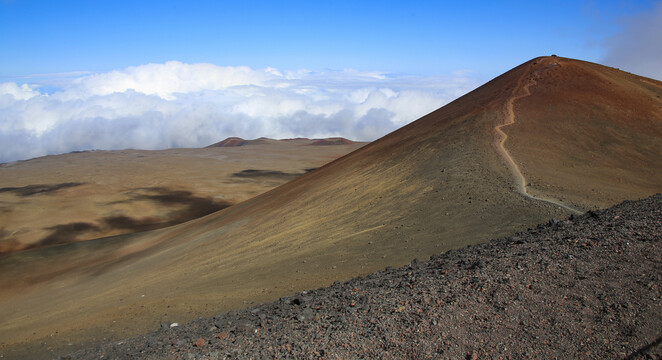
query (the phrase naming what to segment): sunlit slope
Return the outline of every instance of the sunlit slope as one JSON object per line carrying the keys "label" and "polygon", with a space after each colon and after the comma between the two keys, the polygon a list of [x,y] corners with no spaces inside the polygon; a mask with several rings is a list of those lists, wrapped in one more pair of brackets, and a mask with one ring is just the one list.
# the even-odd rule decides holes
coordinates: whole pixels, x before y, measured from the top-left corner
{"label": "sunlit slope", "polygon": [[[570,212],[558,206],[526,197],[519,192],[515,180],[502,155],[497,150],[495,128],[505,121],[507,101],[521,92],[524,81],[552,58],[541,58],[523,64],[448,105],[395,132],[317,170],[255,198],[197,220],[162,230],[16,254],[0,260],[0,336],[10,348],[22,341],[61,344],[97,341],[104,337],[118,337],[157,327],[160,321],[180,321],[273,298],[308,288],[313,288],[383,268],[510,233],[544,221],[567,216]],[[534,132],[513,134],[504,127],[509,136],[504,146],[509,152],[511,141],[523,136],[542,140],[546,135]],[[603,204],[585,196],[574,205],[591,206]],[[628,196],[635,197],[646,191],[633,186]],[[627,147],[633,152],[645,154],[636,142]],[[514,104],[517,125],[520,99]],[[543,145],[543,141],[532,141],[532,149]],[[635,168],[627,177],[642,176]],[[546,157],[536,159],[544,168]],[[591,151],[599,152],[602,145],[598,144]],[[519,161],[517,149],[510,154]],[[561,166],[554,161],[548,166]]]}
{"label": "sunlit slope", "polygon": [[518,161],[533,193],[547,194],[566,199],[585,208],[610,206],[623,200],[643,197],[660,191],[662,184],[662,83],[657,81],[596,64],[564,58],[552,57],[539,60],[530,65],[532,70],[525,81],[531,83],[531,95],[521,98],[516,104],[516,123],[504,129],[510,137],[506,145]]}

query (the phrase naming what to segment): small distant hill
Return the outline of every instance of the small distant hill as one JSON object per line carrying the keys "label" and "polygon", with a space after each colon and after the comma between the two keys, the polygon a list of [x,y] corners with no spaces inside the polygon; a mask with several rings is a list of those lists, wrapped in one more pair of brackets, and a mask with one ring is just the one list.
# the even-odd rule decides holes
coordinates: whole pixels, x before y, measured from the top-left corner
{"label": "small distant hill", "polygon": [[350,140],[340,137],[331,137],[333,138],[317,139],[313,140],[313,141],[310,145],[316,146],[323,145],[321,146],[332,145],[349,145],[354,144],[354,142]]}
{"label": "small distant hill", "polygon": [[300,145],[310,145],[314,146],[323,145],[321,146],[330,145],[352,145],[357,142],[341,137],[334,137],[318,139],[312,139],[300,137],[296,138],[280,139],[272,139],[264,137],[252,140],[246,140],[239,137],[228,137],[226,139],[208,146],[205,148],[224,147],[234,147],[250,145],[271,144],[281,142],[296,143]]}
{"label": "small distant hill", "polygon": [[239,137],[228,137],[226,139],[208,146],[205,148],[222,147],[236,147],[246,145],[247,141]]}

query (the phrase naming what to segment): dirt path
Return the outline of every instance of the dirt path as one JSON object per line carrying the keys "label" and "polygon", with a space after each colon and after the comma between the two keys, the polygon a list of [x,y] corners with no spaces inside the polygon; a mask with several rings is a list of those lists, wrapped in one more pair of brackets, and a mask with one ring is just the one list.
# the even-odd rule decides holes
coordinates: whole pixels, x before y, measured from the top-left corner
{"label": "dirt path", "polygon": [[504,123],[495,127],[497,134],[495,141],[497,151],[504,160],[516,179],[518,192],[524,196],[534,200],[550,203],[561,207],[575,214],[583,214],[582,210],[563,203],[558,200],[544,197],[540,197],[532,195],[527,191],[526,180],[524,176],[516,163],[504,146],[508,136],[501,128],[515,123],[514,103],[519,99],[530,95],[530,86],[535,85],[537,80],[531,79],[524,84],[525,75],[519,81],[511,96],[504,107],[505,119]]}

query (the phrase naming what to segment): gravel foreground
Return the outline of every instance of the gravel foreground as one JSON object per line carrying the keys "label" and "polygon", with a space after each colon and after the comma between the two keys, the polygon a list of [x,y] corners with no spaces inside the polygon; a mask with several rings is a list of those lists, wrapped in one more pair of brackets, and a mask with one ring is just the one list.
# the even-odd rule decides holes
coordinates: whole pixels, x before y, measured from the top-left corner
{"label": "gravel foreground", "polygon": [[592,212],[563,221],[552,220],[526,232],[434,256],[428,261],[414,260],[409,266],[388,269],[325,288],[304,292],[253,308],[221,314],[179,326],[163,323],[160,330],[132,338],[81,350],[61,358],[66,359],[145,359],[308,358],[341,359],[367,358],[394,359],[528,359],[532,358],[633,359],[662,359],[662,194],[638,201],[627,201],[610,209]]}

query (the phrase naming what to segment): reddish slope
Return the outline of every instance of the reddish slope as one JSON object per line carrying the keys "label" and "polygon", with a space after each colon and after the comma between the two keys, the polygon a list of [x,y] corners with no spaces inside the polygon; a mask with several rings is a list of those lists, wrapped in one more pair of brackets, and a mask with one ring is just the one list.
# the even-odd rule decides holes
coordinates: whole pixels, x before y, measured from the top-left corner
{"label": "reddish slope", "polygon": [[591,63],[557,57],[540,59],[530,64],[530,74],[525,80],[530,86],[530,95],[519,99],[515,105],[517,117],[515,124],[505,129],[510,137],[506,145],[520,164],[532,192],[565,199],[584,207],[604,207],[628,198],[639,198],[659,191],[662,181],[662,89],[661,82]]}
{"label": "reddish slope", "polygon": [[207,146],[207,148],[216,147],[231,147],[242,146],[246,144],[246,140],[243,139],[238,137],[229,137],[217,143]]}

